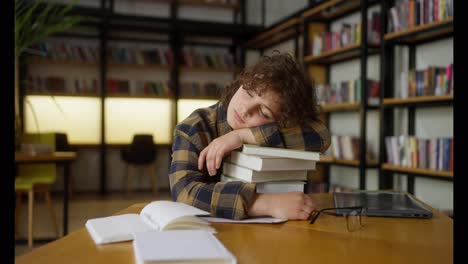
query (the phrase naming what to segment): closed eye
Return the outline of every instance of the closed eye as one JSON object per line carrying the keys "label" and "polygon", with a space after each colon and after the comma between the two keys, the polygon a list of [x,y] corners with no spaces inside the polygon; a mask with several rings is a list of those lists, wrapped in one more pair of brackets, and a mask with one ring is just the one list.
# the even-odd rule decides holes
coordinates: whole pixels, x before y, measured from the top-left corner
{"label": "closed eye", "polygon": [[265,113],[261,108],[259,111],[262,116],[266,119],[270,119],[270,115]]}

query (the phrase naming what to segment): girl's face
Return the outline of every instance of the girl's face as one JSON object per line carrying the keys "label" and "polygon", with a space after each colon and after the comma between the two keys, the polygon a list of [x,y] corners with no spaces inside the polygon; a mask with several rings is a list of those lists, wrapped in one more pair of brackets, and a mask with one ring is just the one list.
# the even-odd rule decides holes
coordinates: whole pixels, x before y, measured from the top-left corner
{"label": "girl's face", "polygon": [[275,117],[279,111],[280,105],[278,95],[271,91],[267,91],[260,95],[253,91],[247,91],[241,86],[232,97],[229,103],[227,111],[227,121],[233,130],[244,128],[248,128],[260,126],[264,124],[270,123],[275,121]]}

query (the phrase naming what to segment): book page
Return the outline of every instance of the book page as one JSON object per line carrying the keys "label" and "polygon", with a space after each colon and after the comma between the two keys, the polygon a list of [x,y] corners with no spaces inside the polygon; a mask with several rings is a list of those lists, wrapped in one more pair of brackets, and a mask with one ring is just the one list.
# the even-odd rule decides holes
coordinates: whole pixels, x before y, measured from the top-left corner
{"label": "book page", "polygon": [[278,223],[285,222],[288,220],[286,219],[279,219],[271,217],[267,217],[251,218],[240,220],[235,220],[223,218],[209,217],[201,217],[208,222],[231,223]]}
{"label": "book page", "polygon": [[[181,217],[187,216],[209,215],[209,212],[204,211],[197,208],[180,202],[166,201],[154,201],[144,207],[140,214],[145,218],[153,222],[163,230],[168,225],[179,220],[188,220]],[[194,222],[194,226],[199,225],[199,223]]]}

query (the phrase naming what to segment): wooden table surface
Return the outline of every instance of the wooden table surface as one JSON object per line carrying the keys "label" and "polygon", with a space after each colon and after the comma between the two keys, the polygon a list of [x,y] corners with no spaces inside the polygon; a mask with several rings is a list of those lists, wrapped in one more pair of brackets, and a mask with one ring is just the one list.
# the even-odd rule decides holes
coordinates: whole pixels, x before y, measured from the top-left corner
{"label": "wooden table surface", "polygon": [[[414,219],[371,217],[367,218],[363,229],[352,232],[347,232],[344,218],[330,215],[321,215],[314,224],[310,224],[306,221],[290,221],[278,224],[245,224],[211,223],[218,230],[217,237],[237,258],[239,263],[375,263],[383,264],[388,263],[453,263],[453,220],[434,209],[433,219]],[[95,246],[85,227],[62,238],[16,258],[15,263],[68,263],[135,263],[131,241]],[[319,208],[331,207],[332,203],[332,194],[311,194]],[[137,204],[117,213],[138,213],[147,204]]]}

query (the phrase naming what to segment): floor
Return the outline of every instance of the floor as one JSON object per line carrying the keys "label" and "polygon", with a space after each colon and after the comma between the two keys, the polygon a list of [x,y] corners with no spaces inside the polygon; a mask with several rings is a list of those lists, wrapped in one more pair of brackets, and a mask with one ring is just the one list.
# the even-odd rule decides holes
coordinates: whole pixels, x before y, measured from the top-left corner
{"label": "floor", "polygon": [[[168,192],[160,192],[157,198],[150,192],[134,192],[129,198],[123,193],[114,193],[104,196],[97,194],[73,194],[70,200],[69,207],[69,232],[75,231],[84,227],[85,223],[88,219],[107,216],[111,215],[134,204],[139,203],[150,202],[156,200],[170,200],[170,196]],[[39,197],[35,198],[34,218],[34,238],[46,238],[55,237],[55,233],[48,208],[43,197]],[[19,239],[26,239],[27,235],[27,200],[24,196],[21,210],[20,221],[18,227]],[[62,231],[63,207],[62,201],[60,195],[54,196],[53,197],[54,208],[60,232]],[[25,244],[15,243],[15,257],[29,252],[46,244],[35,242],[31,249]]]}

